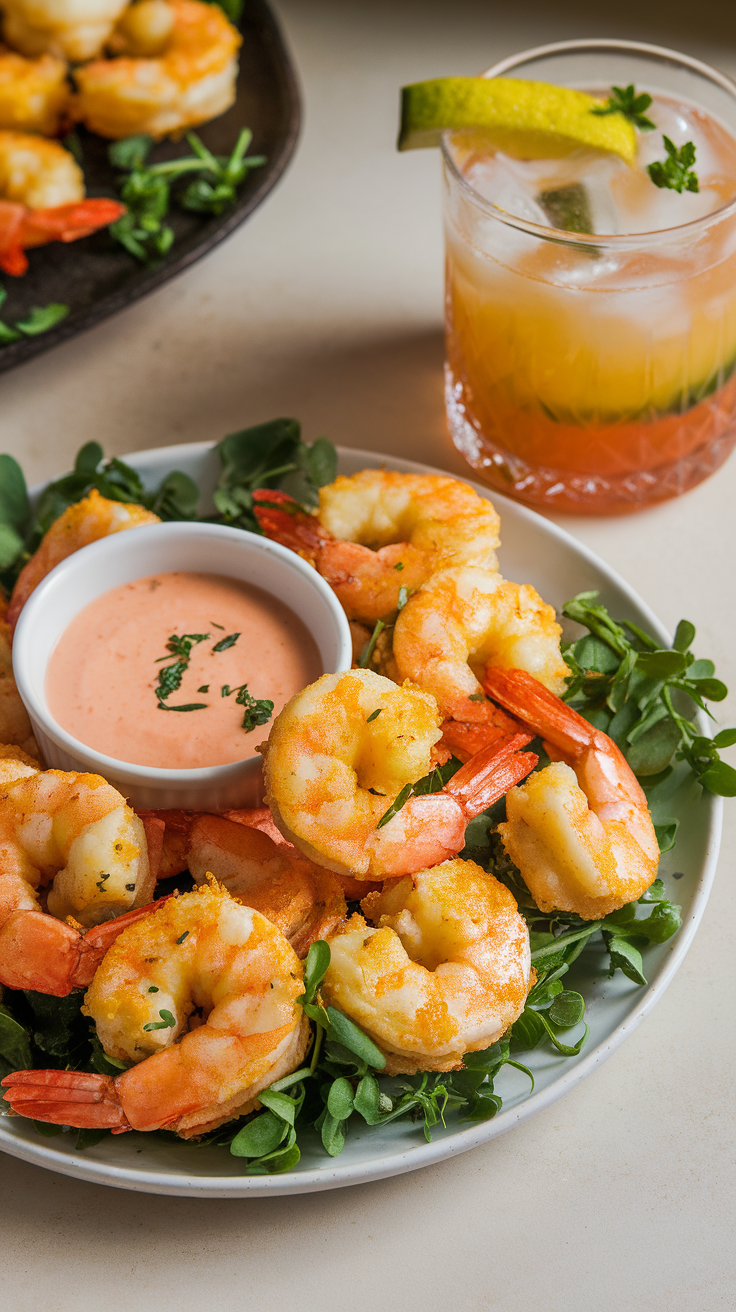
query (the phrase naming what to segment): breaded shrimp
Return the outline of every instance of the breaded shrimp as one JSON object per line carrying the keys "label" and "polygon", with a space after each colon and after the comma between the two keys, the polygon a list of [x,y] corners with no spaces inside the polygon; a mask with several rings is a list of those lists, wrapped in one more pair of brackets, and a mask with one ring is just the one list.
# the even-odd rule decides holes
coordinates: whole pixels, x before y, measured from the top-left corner
{"label": "breaded shrimp", "polygon": [[48,54],[74,62],[92,59],[99,55],[119,16],[125,7],[127,0],[3,0],[4,21],[3,26],[4,38],[12,48],[29,57]]}
{"label": "breaded shrimp", "polygon": [[172,899],[122,932],[99,966],[83,1008],[96,1024],[98,1036],[107,1055],[134,1064],[117,1078],[69,1071],[20,1071],[3,1079],[4,1097],[16,1113],[52,1123],[123,1130],[171,1129],[184,1138],[195,1137],[254,1109],[259,1091],[298,1067],[308,1044],[309,1021],[295,1000],[303,991],[302,965],[279,929],[257,912],[235,901],[221,888],[207,886]]}
{"label": "breaded shrimp", "polygon": [[70,106],[71,92],[67,78],[67,66],[65,61],[46,54],[34,59],[29,59],[0,46],[0,128],[53,136],[57,134]]}
{"label": "breaded shrimp", "polygon": [[464,1054],[487,1048],[501,1036],[523,1011],[530,983],[531,964],[528,930],[508,889],[474,862],[455,859],[398,880],[388,880],[381,892],[369,894],[360,905],[377,927],[370,929],[363,918],[355,914],[339,934],[330,938],[331,961],[321,989],[324,999],[349,1015],[366,1031],[387,1057],[387,1074],[461,1069]]}
{"label": "breaded shrimp", "polygon": [[234,103],[238,64],[237,53],[242,38],[217,5],[195,0],[169,0],[171,25],[167,34],[161,5],[149,1],[125,15],[116,46],[121,57],[97,60],[77,70],[74,115],[91,130],[114,140],[143,132],[157,138],[175,134],[220,115]]}
{"label": "breaded shrimp", "polygon": [[321,490],[318,516],[304,515],[285,493],[259,489],[255,494],[255,513],[264,532],[309,560],[333,588],[350,619],[371,625],[396,613],[401,588],[409,594],[437,570],[470,563],[492,570],[497,567],[496,549],[499,544],[499,517],[492,504],[460,480],[448,476],[407,474],[383,470],[364,470],[352,476],[341,476]]}
{"label": "breaded shrimp", "polygon": [[488,694],[540,734],[554,763],[531,775],[522,786],[511,789],[506,798],[507,820],[498,827],[505,849],[519,869],[534,900],[542,911],[562,910],[575,913],[585,920],[598,919],[640,897],[657,876],[659,849],[645,794],[616,744],[524,671],[494,669],[485,674],[484,687]]}

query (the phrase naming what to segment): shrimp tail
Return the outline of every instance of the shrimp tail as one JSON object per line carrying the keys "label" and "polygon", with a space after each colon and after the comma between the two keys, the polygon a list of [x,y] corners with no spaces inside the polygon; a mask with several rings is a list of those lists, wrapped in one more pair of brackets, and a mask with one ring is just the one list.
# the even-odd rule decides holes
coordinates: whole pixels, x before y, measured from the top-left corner
{"label": "shrimp tail", "polygon": [[520,751],[531,740],[526,733],[518,733],[507,740],[500,749],[496,743],[485,748],[460,769],[447,784],[444,791],[451,795],[459,804],[468,820],[479,814],[498,800],[530,773],[539,761],[534,753]]}
{"label": "shrimp tail", "polygon": [[122,931],[141,917],[167,901],[166,897],[145,907],[131,911],[81,934],[79,930],[41,911],[19,910],[11,914],[0,929],[0,983],[14,989],[27,989],[58,997],[68,996],[75,988],[85,988],[90,984],[103,957]]}
{"label": "shrimp tail", "polygon": [[17,1115],[48,1123],[95,1129],[109,1128],[114,1133],[122,1133],[132,1128],[125,1115],[117,1093],[114,1078],[106,1075],[56,1070],[19,1070],[5,1077],[0,1084],[5,1091],[4,1100]]}
{"label": "shrimp tail", "polygon": [[575,757],[590,747],[596,732],[589,722],[547,689],[537,679],[520,669],[489,668],[483,679],[484,692],[532,728],[533,734],[538,734],[559,750]]}
{"label": "shrimp tail", "polygon": [[331,541],[330,535],[322,529],[315,517],[304,511],[296,500],[284,493],[274,489],[256,489],[253,493],[253,511],[265,536],[293,550],[316,568],[320,552],[325,542]]}
{"label": "shrimp tail", "polygon": [[[451,718],[444,721],[442,725],[442,742],[452,755],[464,763],[468,762],[482,750],[493,745],[500,746],[514,734],[518,735],[523,732],[523,725],[499,708],[486,702],[483,709],[487,711],[487,718],[481,721],[469,721]],[[528,744],[534,735],[530,732],[525,734],[526,742],[520,746]]]}
{"label": "shrimp tail", "polygon": [[68,243],[89,235],[95,231],[116,221],[126,212],[126,207],[119,202],[106,198],[88,198],[82,201],[35,210],[27,208],[21,225],[20,240],[24,248],[34,247],[56,240]]}

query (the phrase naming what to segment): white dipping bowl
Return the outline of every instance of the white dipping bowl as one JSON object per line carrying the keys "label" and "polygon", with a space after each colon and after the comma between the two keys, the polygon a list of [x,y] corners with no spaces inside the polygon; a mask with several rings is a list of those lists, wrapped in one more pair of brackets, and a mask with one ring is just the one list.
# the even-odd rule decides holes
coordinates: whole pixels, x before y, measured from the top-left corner
{"label": "white dipping bowl", "polygon": [[123,762],[86,746],[61,727],[50,712],[46,697],[46,677],[49,660],[64,630],[78,613],[98,597],[116,587],[156,573],[187,570],[222,575],[257,586],[289,607],[303,622],[317,643],[324,673],[350,669],[352,650],[349,626],[339,601],[320,575],[293,552],[259,535],[220,525],[173,522],[123,530],[79,550],[57,565],[32,593],[21,612],[13,643],[13,668],[18,689],[29,714],[38,746],[48,767],[101,774],[138,808],[179,808],[214,812],[259,805],[264,797],[260,755],[237,762],[196,769],[164,769]]}

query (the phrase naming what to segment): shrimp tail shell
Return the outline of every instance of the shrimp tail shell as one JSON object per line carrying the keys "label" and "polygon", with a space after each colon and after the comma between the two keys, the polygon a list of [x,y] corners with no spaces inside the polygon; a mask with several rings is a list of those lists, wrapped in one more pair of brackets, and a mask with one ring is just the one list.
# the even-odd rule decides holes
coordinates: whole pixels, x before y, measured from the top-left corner
{"label": "shrimp tail shell", "polygon": [[4,1099],[17,1114],[52,1124],[70,1125],[78,1128],[111,1129],[113,1133],[123,1133],[131,1128],[118,1097],[115,1079],[110,1076],[80,1072],[53,1070],[21,1070],[6,1076],[0,1083],[5,1091]]}

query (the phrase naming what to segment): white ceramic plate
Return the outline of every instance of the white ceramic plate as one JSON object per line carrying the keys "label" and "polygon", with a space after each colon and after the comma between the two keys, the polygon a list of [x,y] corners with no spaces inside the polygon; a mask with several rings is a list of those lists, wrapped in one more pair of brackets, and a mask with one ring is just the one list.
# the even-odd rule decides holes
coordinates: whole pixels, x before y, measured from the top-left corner
{"label": "white ceramic plate", "polygon": [[[304,1193],[361,1183],[406,1172],[471,1149],[509,1130],[548,1105],[588,1075],[628,1036],[655,1004],[683,960],[702,915],[713,878],[720,838],[722,802],[675,775],[666,809],[681,820],[677,847],[663,858],[660,870],[669,896],[683,906],[683,928],[673,939],[645,951],[645,970],[651,983],[640,989],[617,972],[613,979],[605,978],[605,954],[590,948],[575,965],[575,984],[586,996],[590,1038],[579,1058],[564,1058],[542,1047],[525,1058],[535,1077],[535,1092],[529,1097],[526,1077],[506,1066],[494,1086],[503,1098],[503,1109],[493,1120],[468,1127],[454,1120],[434,1131],[432,1142],[427,1144],[420,1127],[411,1122],[396,1122],[382,1129],[352,1123],[343,1155],[331,1160],[315,1140],[304,1145],[298,1170],[269,1177],[247,1177],[227,1149],[167,1143],[137,1132],[109,1138],[80,1154],[75,1151],[71,1134],[43,1140],[22,1118],[1,1118],[0,1148],[18,1158],[85,1180],[156,1194],[219,1197]],[[634,620],[667,644],[670,636],[636,594],[609,566],[563,531],[534,512],[493,493],[502,521],[501,569],[507,578],[532,584],[558,609],[578,591],[596,588],[614,616]],[[208,443],[155,448],[126,458],[152,486],[170,469],[180,469],[192,476],[209,496],[219,474],[219,463]],[[342,448],[339,469],[346,474],[377,465],[412,472],[439,472],[415,463]],[[490,494],[480,485],[472,484],[484,497]]]}

